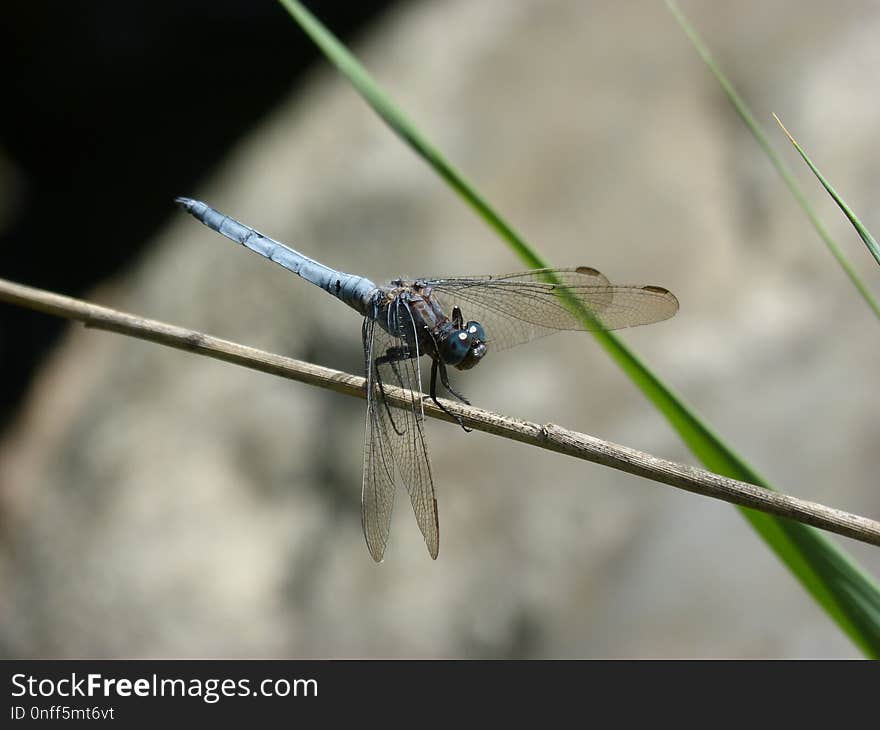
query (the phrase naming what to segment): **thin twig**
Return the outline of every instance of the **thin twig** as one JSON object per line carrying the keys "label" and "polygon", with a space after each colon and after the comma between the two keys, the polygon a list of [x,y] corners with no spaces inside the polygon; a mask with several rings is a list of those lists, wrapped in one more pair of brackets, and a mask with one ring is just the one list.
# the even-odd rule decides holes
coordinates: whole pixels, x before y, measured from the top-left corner
{"label": "thin twig", "polygon": [[[445,408],[471,428],[590,461],[688,491],[797,521],[874,545],[880,545],[880,522],[729,478],[698,468],[662,459],[646,453],[551,424],[544,425],[523,421],[451,401],[444,401]],[[129,314],[61,295],[0,279],[0,300],[53,315],[83,322],[86,326],[108,330],[207,356],[352,396],[364,398],[365,378],[244,346],[191,330]],[[451,423],[454,419],[426,399],[425,414]],[[401,389],[386,385],[390,402],[404,406],[409,402]]]}

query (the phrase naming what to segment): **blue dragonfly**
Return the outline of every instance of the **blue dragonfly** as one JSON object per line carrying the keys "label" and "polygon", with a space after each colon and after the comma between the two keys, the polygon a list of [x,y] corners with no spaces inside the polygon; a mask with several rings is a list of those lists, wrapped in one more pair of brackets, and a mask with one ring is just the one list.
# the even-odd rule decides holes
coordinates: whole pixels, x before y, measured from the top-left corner
{"label": "blue dragonfly", "polygon": [[[613,285],[596,268],[542,269],[508,274],[396,280],[379,287],[369,279],[330,268],[272,239],[197,200],[181,197],[175,201],[195,218],[226,237],[275,262],[340,299],[363,316],[362,334],[367,385],[367,408],[361,500],[363,532],[371,557],[381,563],[387,545],[396,486],[401,483],[407,491],[430,556],[436,560],[439,548],[439,528],[436,497],[425,434],[423,402],[425,386],[420,363],[424,355],[431,359],[428,396],[467,431],[460,418],[449,412],[437,398],[438,377],[442,387],[461,402],[470,402],[449,383],[447,366],[466,371],[478,365],[490,351],[502,350],[560,330],[610,330],[658,322],[672,317],[679,307],[676,297],[665,288],[651,285]],[[393,406],[386,396],[387,385],[397,386],[407,393],[405,407]]]}

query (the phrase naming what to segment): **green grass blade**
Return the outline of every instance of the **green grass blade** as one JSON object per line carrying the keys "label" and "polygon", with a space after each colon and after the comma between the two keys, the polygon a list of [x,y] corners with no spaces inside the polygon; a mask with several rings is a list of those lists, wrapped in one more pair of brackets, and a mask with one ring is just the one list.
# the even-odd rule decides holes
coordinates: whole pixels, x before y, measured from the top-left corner
{"label": "green grass blade", "polygon": [[[745,517],[814,598],[868,656],[880,658],[880,590],[856,564],[817,530],[794,522],[743,509]],[[303,29],[345,76],[376,113],[463,198],[510,246],[529,268],[547,267],[546,262],[488,203],[461,174],[417,130],[341,43],[296,0],[279,0]],[[664,415],[697,457],[706,467],[722,474],[769,488],[769,484],[728,446],[612,332],[593,333],[608,353]]]}
{"label": "green grass blade", "polygon": [[666,0],[666,5],[696,50],[727,96],[730,102],[771,162],[829,250],[874,314],[880,319],[880,306],[812,207],[791,171],[774,149],[749,108],[717,65],[704,43],[673,0]]}
{"label": "green grass blade", "polygon": [[864,225],[822,174],[799,144],[779,119],[774,113],[774,118],[813,173],[850,221],[874,258],[880,265],[880,249],[876,241]]}

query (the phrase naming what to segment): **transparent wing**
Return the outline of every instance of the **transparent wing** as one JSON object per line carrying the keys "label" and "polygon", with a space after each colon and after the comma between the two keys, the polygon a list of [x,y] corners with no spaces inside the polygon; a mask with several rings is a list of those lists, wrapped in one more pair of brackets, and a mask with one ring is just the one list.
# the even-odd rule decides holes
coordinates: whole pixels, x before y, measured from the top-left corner
{"label": "transparent wing", "polygon": [[[432,558],[436,558],[439,550],[439,531],[436,501],[425,435],[419,358],[411,315],[405,303],[400,300],[383,315],[391,335],[372,318],[365,318],[363,331],[365,346],[368,400],[362,493],[362,524],[367,545],[374,561],[381,561],[387,544],[396,482],[402,482],[409,495],[419,528]],[[386,388],[390,386],[411,391],[404,408],[394,407],[386,398]]]}
{"label": "transparent wing", "polygon": [[382,561],[388,538],[395,491],[395,471],[394,462],[388,439],[385,434],[386,424],[380,413],[384,402],[376,378],[373,349],[376,343],[375,332],[377,328],[374,320],[365,319],[363,330],[366,364],[367,384],[367,409],[364,450],[364,458],[361,502],[362,510],[362,527],[369,552],[376,562]]}
{"label": "transparent wing", "polygon": [[[454,306],[460,307],[465,319],[478,321],[483,325],[490,347],[495,350],[505,349],[560,330],[611,330],[657,322],[673,316],[678,308],[678,301],[672,293],[659,286],[612,285],[604,275],[588,266],[572,269],[543,269],[509,274],[429,279],[421,280],[434,289],[434,296],[449,314]],[[592,325],[584,323],[563,301],[570,297],[591,313],[595,321]]]}

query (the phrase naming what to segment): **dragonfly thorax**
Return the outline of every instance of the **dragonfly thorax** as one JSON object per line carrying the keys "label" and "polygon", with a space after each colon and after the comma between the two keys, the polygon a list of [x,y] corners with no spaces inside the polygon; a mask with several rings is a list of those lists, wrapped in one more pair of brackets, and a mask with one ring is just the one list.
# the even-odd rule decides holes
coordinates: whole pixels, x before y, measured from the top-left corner
{"label": "dragonfly thorax", "polygon": [[414,353],[428,355],[433,359],[461,370],[472,369],[487,352],[485,330],[479,322],[469,320],[466,324],[459,306],[453,307],[451,319],[438,300],[434,299],[432,288],[419,281],[407,283],[396,279],[390,286],[379,291],[376,302],[375,318],[383,329],[401,340],[407,350]]}

